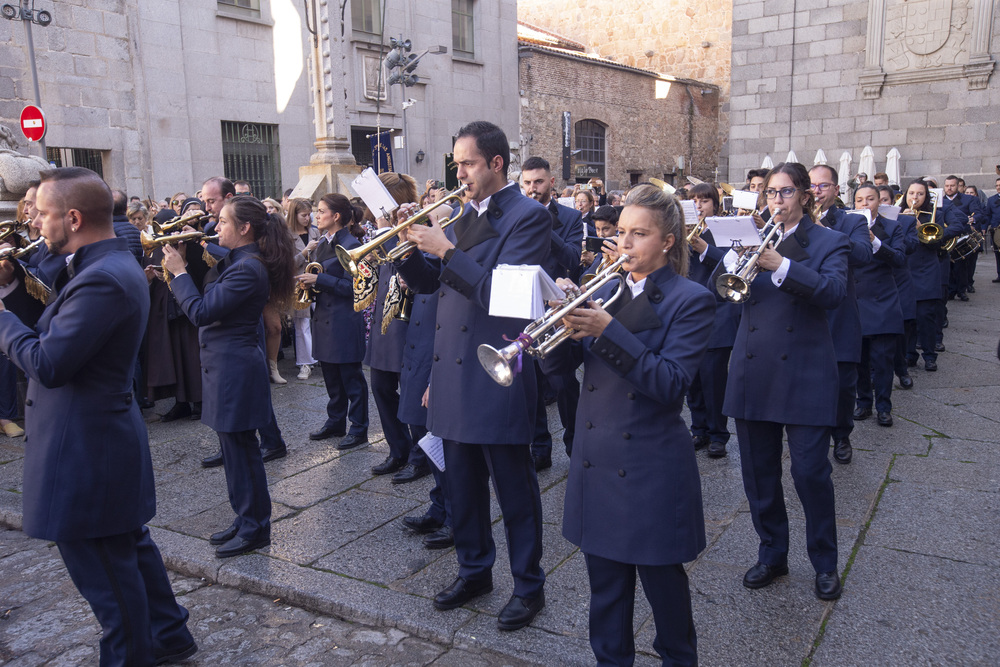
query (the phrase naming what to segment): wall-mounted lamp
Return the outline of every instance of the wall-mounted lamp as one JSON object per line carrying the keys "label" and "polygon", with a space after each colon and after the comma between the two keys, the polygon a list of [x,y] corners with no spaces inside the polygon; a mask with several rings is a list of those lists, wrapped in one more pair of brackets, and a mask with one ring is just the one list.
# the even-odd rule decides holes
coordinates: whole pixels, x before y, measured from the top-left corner
{"label": "wall-mounted lamp", "polygon": [[415,160],[418,164],[422,162],[424,159],[425,155],[424,151],[420,150],[419,149],[415,156]]}

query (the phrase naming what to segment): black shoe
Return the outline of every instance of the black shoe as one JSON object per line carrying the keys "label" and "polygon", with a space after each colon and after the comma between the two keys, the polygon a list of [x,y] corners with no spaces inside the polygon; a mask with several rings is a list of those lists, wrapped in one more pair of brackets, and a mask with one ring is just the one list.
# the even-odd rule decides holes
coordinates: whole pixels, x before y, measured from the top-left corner
{"label": "black shoe", "polygon": [[418,534],[425,534],[432,533],[438,530],[443,526],[442,522],[426,514],[419,516],[407,516],[403,518],[403,524],[409,529]]}
{"label": "black shoe", "polygon": [[877,417],[877,421],[878,425],[886,427],[891,427],[893,424],[893,419],[890,412],[878,412]]}
{"label": "black shoe", "polygon": [[309,438],[312,440],[322,440],[337,436],[343,436],[347,433],[344,427],[324,426],[322,428],[309,434]]}
{"label": "black shoe", "polygon": [[498,616],[498,629],[505,631],[513,631],[527,626],[545,605],[544,591],[534,598],[526,598],[513,595]]}
{"label": "black shoe", "polygon": [[704,435],[693,435],[692,438],[692,442],[695,450],[697,451],[706,447],[710,445],[710,440],[708,436]]}
{"label": "black shoe", "polygon": [[976,291],[973,285],[969,285],[967,289],[967,293],[970,294],[974,294]]}
{"label": "black shoe", "polygon": [[935,352],[944,352],[947,350],[946,349],[943,343],[936,343],[934,348]]}
{"label": "black shoe", "polygon": [[426,549],[444,549],[454,546],[454,535],[451,527],[447,526],[443,526],[438,530],[432,533],[426,535],[423,539],[423,544]]}
{"label": "black shoe", "polygon": [[533,462],[535,471],[538,472],[547,468],[550,468],[552,464],[551,456],[547,455],[533,455]]}
{"label": "black shoe", "polygon": [[141,397],[137,400],[138,406],[139,404],[140,409],[144,410],[149,409],[155,407],[155,402],[145,397]]}
{"label": "black shoe", "polygon": [[899,377],[899,383],[901,388],[907,390],[912,389],[913,385],[913,381],[911,377],[907,374]]}
{"label": "black shoe", "polygon": [[201,419],[202,413],[202,402],[193,402],[192,407],[190,418],[193,422]]}
{"label": "black shoe", "polygon": [[193,656],[198,651],[198,647],[192,638],[191,643],[184,647],[176,649],[163,649],[162,652],[157,651],[155,657],[155,665],[181,662]]}
{"label": "black shoe", "polygon": [[221,450],[214,455],[201,459],[201,466],[204,468],[209,468],[218,467],[223,465],[223,458]]}
{"label": "black shoe", "polygon": [[747,571],[743,579],[743,585],[748,588],[753,589],[757,589],[765,587],[772,583],[779,576],[787,575],[789,571],[787,564],[771,566],[758,562]]}
{"label": "black shoe", "polygon": [[439,592],[435,597],[433,603],[435,608],[442,611],[460,607],[475,598],[489,593],[493,590],[492,576],[488,575],[484,580],[472,582],[459,577],[448,587]]}
{"label": "black shoe", "polygon": [[942,323],[942,328],[948,328],[949,326],[949,322],[948,318],[945,318],[943,324]]}
{"label": "black shoe", "polygon": [[970,300],[968,296],[964,293],[961,293],[957,295],[958,299],[963,302],[967,302]]}
{"label": "black shoe", "polygon": [[992,280],[991,282],[994,283],[1000,283],[1000,276],[998,276],[998,278]]}
{"label": "black shoe", "polygon": [[210,536],[209,543],[212,545],[219,546],[224,544],[236,537],[238,529],[235,524],[224,530],[214,533]]}
{"label": "black shoe", "polygon": [[928,372],[935,372],[938,370],[937,366],[936,361],[931,361],[925,360],[924,366],[924,370]]}
{"label": "black shoe", "polygon": [[431,473],[430,467],[426,465],[416,465],[408,462],[400,471],[393,475],[392,480],[392,484],[402,484],[412,482],[427,476]]}
{"label": "black shoe", "polygon": [[261,449],[263,462],[267,462],[278,459],[283,458],[287,456],[287,447],[283,447],[270,449]]}
{"label": "black shoe", "polygon": [[241,555],[271,545],[270,537],[266,537],[255,540],[249,540],[236,536],[221,546],[216,551],[217,558],[227,558]]}
{"label": "black shoe", "polygon": [[868,408],[856,407],[854,411],[853,416],[854,420],[858,421],[862,421],[867,419],[872,416],[872,409]]}
{"label": "black shoe", "polygon": [[726,448],[726,444],[718,441],[712,441],[709,445],[707,453],[707,456],[711,458],[720,458],[725,457],[727,453]]}
{"label": "black shoe", "polygon": [[372,467],[371,471],[374,476],[382,475],[394,473],[401,469],[406,464],[405,460],[401,458],[395,458],[390,455],[380,464]]}
{"label": "black shoe", "polygon": [[839,439],[834,441],[834,459],[839,463],[844,464],[848,464],[852,461],[853,451],[849,438]]}
{"label": "black shoe", "polygon": [[841,597],[842,591],[841,582],[838,573],[834,571],[835,572],[817,573],[815,583],[815,592],[817,597],[822,600],[835,600]]}
{"label": "black shoe", "polygon": [[191,408],[189,403],[185,402],[175,402],[174,406],[166,413],[162,415],[160,421],[163,422],[169,422],[191,416]]}
{"label": "black shoe", "polygon": [[337,446],[337,450],[345,450],[368,444],[368,437],[367,432],[359,434],[349,434],[345,436]]}

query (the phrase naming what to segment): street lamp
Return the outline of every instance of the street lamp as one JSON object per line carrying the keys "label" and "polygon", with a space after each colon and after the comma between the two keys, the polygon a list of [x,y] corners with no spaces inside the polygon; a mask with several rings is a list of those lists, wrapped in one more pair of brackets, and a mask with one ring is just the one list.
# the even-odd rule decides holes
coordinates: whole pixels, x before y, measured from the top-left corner
{"label": "street lamp", "polygon": [[391,49],[386,55],[383,61],[386,68],[390,73],[386,83],[390,85],[401,84],[401,94],[404,100],[402,104],[403,140],[404,160],[404,172],[408,172],[410,167],[406,110],[417,101],[412,99],[405,99],[405,88],[415,86],[421,78],[414,73],[421,59],[428,54],[442,54],[447,53],[447,47],[439,45],[428,48],[418,55],[412,53],[412,42],[408,39],[403,39],[401,35],[399,39],[390,38]]}
{"label": "street lamp", "polygon": [[[20,7],[5,3],[0,9],[0,15],[9,20],[20,20],[24,23],[27,39],[29,60],[33,86],[35,106],[41,108],[40,94],[34,50],[31,23],[36,23],[42,27],[48,26],[52,20],[51,14],[47,11],[34,9],[33,0],[20,0]],[[47,159],[44,137],[39,140],[43,159]]]}

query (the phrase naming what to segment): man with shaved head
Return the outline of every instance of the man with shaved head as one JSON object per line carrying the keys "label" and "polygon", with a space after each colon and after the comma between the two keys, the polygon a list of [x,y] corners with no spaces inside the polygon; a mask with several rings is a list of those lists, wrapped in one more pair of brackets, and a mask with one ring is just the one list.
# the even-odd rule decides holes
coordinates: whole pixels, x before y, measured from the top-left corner
{"label": "man with shaved head", "polygon": [[115,237],[112,222],[112,191],[94,172],[77,166],[44,171],[36,194],[36,220],[52,254],[64,256],[64,266],[52,282],[53,294],[34,328],[27,326],[0,304],[0,350],[29,376],[24,418],[30,443],[25,449],[23,481],[23,529],[27,535],[56,542],[74,584],[92,608],[104,631],[100,643],[100,665],[151,665],[182,660],[198,650],[186,627],[188,612],[176,602],[161,557],[145,525],[155,514],[154,482],[146,428],[131,389],[135,359],[150,309],[145,275],[129,251],[126,240]]}

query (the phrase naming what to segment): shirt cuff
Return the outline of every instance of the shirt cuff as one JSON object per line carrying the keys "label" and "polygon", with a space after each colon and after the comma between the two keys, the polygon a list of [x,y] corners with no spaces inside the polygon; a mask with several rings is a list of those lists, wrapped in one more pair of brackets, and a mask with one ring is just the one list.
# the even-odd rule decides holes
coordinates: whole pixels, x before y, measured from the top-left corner
{"label": "shirt cuff", "polygon": [[5,298],[10,294],[17,288],[20,283],[19,278],[14,278],[11,282],[6,285],[0,287],[0,299]]}
{"label": "shirt cuff", "polygon": [[705,249],[699,256],[699,262],[703,263],[708,253],[708,248],[707,245]]}
{"label": "shirt cuff", "polygon": [[872,242],[873,253],[878,252],[881,247],[882,243],[879,237],[875,236]]}
{"label": "shirt cuff", "polygon": [[732,273],[735,268],[740,256],[733,250],[731,249],[727,251],[722,260],[727,272]]}
{"label": "shirt cuff", "polygon": [[784,281],[790,268],[790,260],[787,258],[783,258],[781,263],[776,271],[774,271],[771,278],[773,283],[778,288]]}

